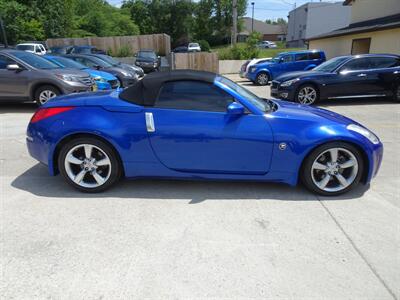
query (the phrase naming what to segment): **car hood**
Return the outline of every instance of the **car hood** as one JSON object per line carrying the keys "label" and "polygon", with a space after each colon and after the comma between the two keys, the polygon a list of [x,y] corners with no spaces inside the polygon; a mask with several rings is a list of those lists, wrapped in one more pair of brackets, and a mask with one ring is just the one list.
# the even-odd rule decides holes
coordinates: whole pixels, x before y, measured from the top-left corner
{"label": "car hood", "polygon": [[87,68],[89,69],[84,69],[84,71],[88,73],[93,77],[101,77],[107,80],[116,80],[117,78],[111,74],[107,72],[100,71],[91,69]]}
{"label": "car hood", "polygon": [[291,120],[295,120],[304,122],[304,124],[309,123],[315,123],[327,125],[342,125],[346,126],[349,124],[359,124],[351,119],[339,114],[325,109],[283,101],[278,100],[274,100],[278,105],[278,109],[274,112],[270,114],[270,117]]}
{"label": "car hood", "polygon": [[298,78],[303,79],[301,78],[306,78],[315,77],[323,75],[327,75],[332,74],[327,72],[323,72],[308,70],[310,71],[303,71],[293,72],[287,73],[276,78],[275,81],[281,82],[290,80]]}
{"label": "car hood", "polygon": [[48,73],[50,73],[56,75],[56,74],[63,75],[69,75],[83,77],[88,77],[89,75],[87,72],[75,69],[70,69],[66,68],[62,69],[60,68],[56,68],[58,69],[40,69]]}

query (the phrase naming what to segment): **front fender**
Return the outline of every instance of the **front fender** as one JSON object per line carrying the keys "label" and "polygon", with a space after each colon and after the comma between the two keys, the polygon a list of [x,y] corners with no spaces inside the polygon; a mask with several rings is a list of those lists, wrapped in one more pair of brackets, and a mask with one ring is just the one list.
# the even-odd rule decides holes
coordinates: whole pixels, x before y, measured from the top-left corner
{"label": "front fender", "polygon": [[[272,172],[280,171],[292,174],[290,184],[297,185],[299,172],[302,166],[304,159],[317,147],[327,143],[340,141],[350,143],[357,147],[362,153],[366,160],[367,175],[365,179],[368,183],[376,173],[381,161],[383,149],[382,144],[374,145],[367,139],[357,133],[349,131],[346,127],[346,124],[330,124],[317,126],[300,120],[292,120],[294,124],[281,123],[275,119],[271,121],[274,134],[274,146],[273,157],[271,167]],[[283,142],[287,147],[282,151],[280,146]],[[288,124],[294,130],[287,130]],[[299,131],[298,128],[305,128]]]}

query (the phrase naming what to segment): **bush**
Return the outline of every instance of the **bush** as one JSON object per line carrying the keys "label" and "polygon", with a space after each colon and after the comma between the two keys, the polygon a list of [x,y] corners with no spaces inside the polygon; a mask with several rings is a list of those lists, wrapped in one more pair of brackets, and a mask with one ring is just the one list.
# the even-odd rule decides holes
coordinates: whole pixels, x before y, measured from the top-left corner
{"label": "bush", "polygon": [[209,43],[205,40],[199,40],[198,42],[202,51],[209,52],[210,52],[211,49]]}
{"label": "bush", "polygon": [[115,53],[110,51],[113,55],[111,56],[120,57],[129,57],[133,56],[133,53],[130,47],[125,45],[123,46],[121,46]]}

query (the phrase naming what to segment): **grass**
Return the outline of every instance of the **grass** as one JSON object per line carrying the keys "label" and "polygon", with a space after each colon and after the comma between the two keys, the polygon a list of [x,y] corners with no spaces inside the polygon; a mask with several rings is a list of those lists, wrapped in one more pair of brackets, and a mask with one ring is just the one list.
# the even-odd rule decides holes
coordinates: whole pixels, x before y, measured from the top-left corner
{"label": "grass", "polygon": [[[278,48],[272,49],[261,49],[260,48],[259,53],[257,58],[272,57],[273,57],[282,52],[293,51],[302,50],[305,48],[285,48],[285,46],[283,42],[277,42],[277,44]],[[218,57],[222,60],[227,59],[229,59],[230,55],[230,50],[231,46],[229,45],[223,45],[221,46],[217,46],[212,48],[211,50],[212,52],[216,52],[218,53]],[[244,43],[238,43],[237,46],[241,48],[244,48],[246,44]]]}

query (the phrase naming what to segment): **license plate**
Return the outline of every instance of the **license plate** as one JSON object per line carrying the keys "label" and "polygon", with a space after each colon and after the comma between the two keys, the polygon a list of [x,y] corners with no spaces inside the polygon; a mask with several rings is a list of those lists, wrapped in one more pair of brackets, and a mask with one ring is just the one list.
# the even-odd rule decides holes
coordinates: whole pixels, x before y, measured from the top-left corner
{"label": "license plate", "polygon": [[92,91],[97,91],[98,89],[98,88],[96,84],[92,86]]}

